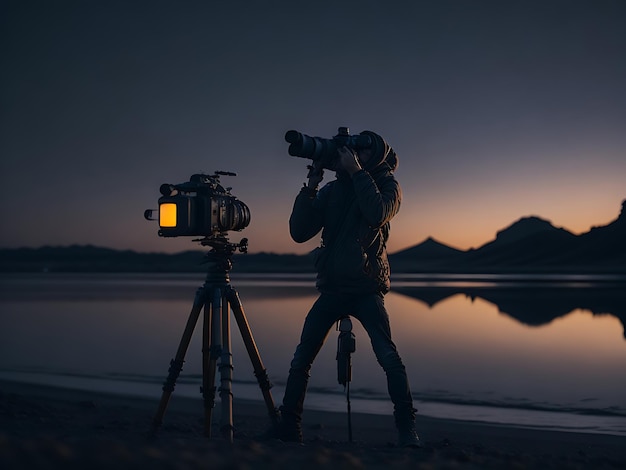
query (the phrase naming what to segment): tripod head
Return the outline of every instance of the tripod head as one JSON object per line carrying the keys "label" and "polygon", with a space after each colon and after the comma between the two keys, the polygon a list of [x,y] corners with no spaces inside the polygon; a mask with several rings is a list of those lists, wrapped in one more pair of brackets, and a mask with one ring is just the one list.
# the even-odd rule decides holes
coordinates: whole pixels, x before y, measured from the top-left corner
{"label": "tripod head", "polygon": [[238,243],[230,243],[227,236],[223,233],[220,233],[216,235],[207,236],[201,239],[194,239],[193,242],[198,242],[203,246],[211,246],[212,250],[211,251],[229,256],[238,250],[242,253],[247,253],[248,249],[248,239],[244,238]]}
{"label": "tripod head", "polygon": [[248,239],[244,238],[238,243],[231,243],[224,233],[208,236],[201,239],[192,240],[198,242],[203,246],[209,246],[212,248],[206,255],[203,264],[208,264],[207,276],[206,281],[212,283],[223,283],[225,284],[229,282],[229,271],[233,268],[232,255],[238,250],[242,253],[247,253],[248,247]]}

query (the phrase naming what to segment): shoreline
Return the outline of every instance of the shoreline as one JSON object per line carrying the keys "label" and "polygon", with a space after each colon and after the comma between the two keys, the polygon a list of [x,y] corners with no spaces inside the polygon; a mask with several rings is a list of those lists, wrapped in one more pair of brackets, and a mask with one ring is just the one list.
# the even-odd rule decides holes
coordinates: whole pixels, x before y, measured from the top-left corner
{"label": "shoreline", "polygon": [[[626,437],[626,415],[601,410],[583,409],[578,410],[549,408],[545,406],[517,406],[512,404],[492,403],[481,401],[469,402],[446,400],[415,399],[416,406],[421,416],[437,419],[530,429],[566,432],[582,432],[592,434],[603,434]],[[127,382],[94,375],[84,376],[75,373],[59,374],[45,374],[45,380],[40,372],[15,371],[11,372],[0,370],[0,382],[15,382],[30,386],[59,388],[95,394],[120,396],[130,398],[157,401],[161,395],[162,380],[155,382]],[[312,386],[307,393],[307,409],[347,415],[345,394],[317,391]],[[387,396],[376,398],[362,398],[353,390],[351,400],[353,412],[385,417],[392,413],[392,405]],[[257,383],[241,383],[236,383],[237,389],[233,390],[235,399],[257,405],[264,402]],[[176,384],[176,389],[173,395],[174,399],[200,400],[201,379],[191,382],[187,379]],[[285,389],[280,385],[273,384],[273,395],[278,399]]]}
{"label": "shoreline", "polygon": [[271,425],[266,406],[261,402],[234,398],[235,443],[231,446],[218,436],[219,403],[213,413],[213,439],[204,437],[202,400],[173,395],[164,417],[164,423],[155,440],[147,440],[147,435],[158,400],[0,380],[0,465],[3,469],[22,468],[82,468],[96,463],[102,467],[133,468],[146,465],[150,468],[204,468],[212,461],[211,468],[287,468],[297,466],[310,469],[325,464],[347,468],[389,468],[424,467],[501,468],[515,466],[522,468],[624,468],[626,464],[626,437],[614,435],[546,430],[428,417],[417,414],[417,428],[425,448],[415,450],[395,448],[395,430],[392,417],[361,413],[352,413],[353,442],[348,442],[348,432],[345,413],[305,409],[303,420],[305,445],[284,443],[269,436]]}
{"label": "shoreline", "polygon": [[[391,275],[392,286],[395,282],[418,281],[431,282],[436,281],[445,282],[449,281],[460,282],[500,282],[504,283],[526,281],[530,281],[542,283],[561,282],[602,283],[626,283],[626,271],[588,271],[580,270],[546,271],[538,270],[532,271],[516,270],[506,271],[492,270],[476,271],[468,270],[446,271],[429,270],[415,271],[394,271]],[[37,277],[45,279],[52,277],[101,276],[136,278],[142,276],[169,278],[173,277],[202,282],[207,271],[198,270],[180,271],[156,270],[152,271],[144,270],[122,270],[118,271],[82,270],[51,271],[39,270],[0,270],[0,279],[12,279],[30,277]],[[267,279],[283,281],[304,281],[315,290],[316,272],[310,271],[288,270],[290,269],[257,271],[239,270],[233,268],[228,275],[235,280],[248,280]]]}

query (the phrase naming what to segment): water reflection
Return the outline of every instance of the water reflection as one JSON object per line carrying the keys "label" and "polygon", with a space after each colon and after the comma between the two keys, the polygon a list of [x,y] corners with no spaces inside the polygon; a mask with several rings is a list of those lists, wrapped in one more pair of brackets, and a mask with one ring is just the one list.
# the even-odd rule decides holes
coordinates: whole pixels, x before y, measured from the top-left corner
{"label": "water reflection", "polygon": [[499,311],[526,325],[537,326],[548,324],[577,310],[586,310],[595,315],[610,315],[621,321],[624,338],[626,339],[626,285],[619,283],[589,283],[585,282],[567,283],[526,283],[457,283],[453,285],[447,283],[395,286],[394,291],[422,301],[432,308],[443,300],[458,294],[464,295],[473,301],[477,298],[481,298],[497,306]]}
{"label": "water reflection", "polygon": [[[441,281],[397,282],[386,298],[394,338],[408,371],[413,393],[422,411],[430,404],[480,405],[500,409],[568,411],[622,418],[626,415],[626,344],[623,338],[625,303],[624,288],[608,282],[589,284],[577,281],[575,287],[556,282]],[[147,387],[157,395],[183,331],[197,289],[203,282],[202,276],[91,275],[43,276],[5,277],[0,281],[0,378],[5,371],[38,371],[68,380],[68,374],[96,380],[117,381],[138,394]],[[317,294],[311,278],[255,278],[233,277],[262,358],[275,387],[274,398],[279,401],[304,319]],[[362,403],[364,412],[382,407],[390,412],[384,375],[373,354],[367,334],[358,322],[353,323],[358,346],[353,358],[353,380],[354,410]],[[336,333],[332,331],[313,366],[307,405],[342,409],[346,403],[336,379]],[[261,399],[252,368],[238,331],[233,331],[234,393],[240,397],[246,392],[242,387],[250,384],[250,398]],[[198,326],[191,343],[179,385],[192,384],[191,393],[197,397],[201,373],[201,334]]]}

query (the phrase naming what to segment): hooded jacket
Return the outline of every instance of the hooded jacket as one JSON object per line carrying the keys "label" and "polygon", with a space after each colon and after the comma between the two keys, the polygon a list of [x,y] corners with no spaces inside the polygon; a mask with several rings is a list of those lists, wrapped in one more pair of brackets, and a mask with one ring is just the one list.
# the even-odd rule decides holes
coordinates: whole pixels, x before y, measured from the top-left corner
{"label": "hooded jacket", "polygon": [[317,277],[317,288],[322,292],[335,292],[353,294],[377,292],[384,293],[389,292],[389,266],[386,250],[390,221],[398,211],[401,203],[401,189],[393,175],[398,163],[396,154],[379,135],[365,131],[376,138],[375,152],[364,168],[351,176],[343,170],[337,171],[337,178],[324,186],[317,192],[304,186],[296,198],[289,223],[291,238],[299,243],[310,240],[322,230],[321,246],[313,251]]}

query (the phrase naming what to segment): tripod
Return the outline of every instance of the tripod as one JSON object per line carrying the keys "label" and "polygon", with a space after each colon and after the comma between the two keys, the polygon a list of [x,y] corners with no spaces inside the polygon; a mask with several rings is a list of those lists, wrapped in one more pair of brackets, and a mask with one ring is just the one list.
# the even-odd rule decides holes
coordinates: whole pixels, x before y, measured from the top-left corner
{"label": "tripod", "polygon": [[[204,310],[202,348],[202,370],[203,374],[201,391],[203,398],[205,435],[211,438],[211,423],[216,394],[215,379],[217,369],[219,368],[221,381],[219,391],[221,402],[220,432],[228,442],[233,443],[232,377],[233,369],[229,310],[232,310],[250,359],[267,407],[272,425],[277,427],[279,415],[270,392],[271,384],[261,359],[237,292],[230,284],[229,272],[232,267],[232,255],[237,249],[246,253],[248,240],[244,238],[239,244],[229,243],[224,234],[197,240],[203,245],[213,247],[207,254],[208,271],[204,285],[197,290],[191,311],[175,357],[171,360],[167,378],[164,383],[162,396],[152,424],[153,434],[162,424],[163,418],[177,379],[182,369],[185,356],[201,311]],[[218,367],[217,363],[217,358],[222,358]]]}

